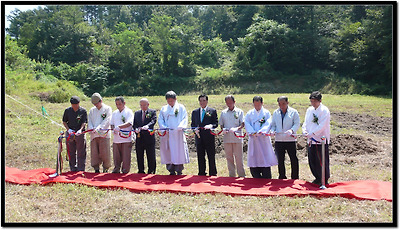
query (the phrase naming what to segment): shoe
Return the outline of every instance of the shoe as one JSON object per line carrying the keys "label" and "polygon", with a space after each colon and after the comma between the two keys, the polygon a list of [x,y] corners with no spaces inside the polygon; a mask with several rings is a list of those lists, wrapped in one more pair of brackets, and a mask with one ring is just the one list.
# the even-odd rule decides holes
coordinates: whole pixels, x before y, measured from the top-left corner
{"label": "shoe", "polygon": [[112,173],[119,174],[121,172],[119,171],[114,171],[113,169]]}
{"label": "shoe", "polygon": [[95,169],[95,173],[100,173],[100,170],[99,169]]}
{"label": "shoe", "polygon": [[145,174],[145,172],[143,171],[139,171],[138,174]]}
{"label": "shoe", "polygon": [[103,173],[108,173],[108,168],[104,168],[106,169],[103,169]]}
{"label": "shoe", "polygon": [[170,172],[169,176],[170,175],[176,175],[176,173],[174,172]]}
{"label": "shoe", "polygon": [[177,175],[182,175],[182,172],[177,172]]}
{"label": "shoe", "polygon": [[312,181],[312,183],[320,186],[321,184],[320,180],[316,179]]}

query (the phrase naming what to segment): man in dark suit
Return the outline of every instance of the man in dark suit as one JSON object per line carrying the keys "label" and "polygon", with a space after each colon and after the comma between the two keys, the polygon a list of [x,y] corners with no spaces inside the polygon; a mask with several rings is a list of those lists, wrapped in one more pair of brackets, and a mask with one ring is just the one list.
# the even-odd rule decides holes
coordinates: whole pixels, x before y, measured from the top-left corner
{"label": "man in dark suit", "polygon": [[216,176],[217,172],[215,160],[215,136],[210,133],[210,129],[218,127],[218,119],[216,110],[207,106],[208,102],[208,96],[203,94],[198,97],[200,108],[194,110],[191,117],[192,121],[191,123],[191,127],[200,127],[195,138],[196,148],[197,149],[198,165],[199,170],[198,175],[206,175],[206,164],[205,153],[207,150],[207,155],[209,163],[209,176]]}
{"label": "man in dark suit", "polygon": [[157,122],[156,111],[157,110],[149,109],[149,102],[146,98],[142,98],[140,101],[141,110],[136,111],[134,115],[134,122],[133,129],[137,130],[136,147],[136,152],[138,167],[138,173],[145,173],[144,168],[144,150],[146,150],[147,161],[148,165],[148,174],[155,174],[156,168],[155,142],[155,137],[148,132],[148,129],[153,129],[156,122]]}

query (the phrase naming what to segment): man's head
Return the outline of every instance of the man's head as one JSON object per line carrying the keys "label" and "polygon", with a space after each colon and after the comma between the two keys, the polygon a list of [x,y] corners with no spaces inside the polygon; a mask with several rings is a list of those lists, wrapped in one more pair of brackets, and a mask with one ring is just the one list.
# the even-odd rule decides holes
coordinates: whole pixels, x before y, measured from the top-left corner
{"label": "man's head", "polygon": [[207,106],[208,102],[208,96],[204,94],[200,95],[198,98],[200,107],[203,108],[205,108]]}
{"label": "man's head", "polygon": [[123,97],[122,96],[118,96],[117,98],[116,96],[115,103],[117,108],[121,113],[124,110],[125,106],[125,101]]}
{"label": "man's head", "polygon": [[287,109],[289,104],[288,99],[289,98],[285,96],[281,96],[279,97],[278,97],[277,101],[280,109],[284,112],[286,112]]}
{"label": "man's head", "polygon": [[256,96],[254,97],[253,98],[253,102],[254,108],[258,111],[262,108],[263,102],[263,98],[260,96]]}
{"label": "man's head", "polygon": [[149,102],[147,98],[143,98],[140,100],[140,104],[141,110],[145,111],[147,110],[149,106]]}
{"label": "man's head", "polygon": [[315,91],[311,93],[309,97],[311,104],[316,110],[320,105],[322,97],[322,95],[319,91]]}
{"label": "man's head", "polygon": [[233,95],[227,95],[225,98],[225,100],[226,104],[229,109],[229,110],[233,110],[235,105],[235,100]]}
{"label": "man's head", "polygon": [[100,109],[102,106],[102,98],[100,94],[98,93],[94,93],[91,98],[91,101],[94,106],[98,109]]}
{"label": "man's head", "polygon": [[75,112],[76,111],[79,109],[80,98],[77,96],[72,96],[70,100],[71,106]]}
{"label": "man's head", "polygon": [[165,95],[168,104],[172,107],[175,105],[176,99],[176,93],[173,91],[169,91],[166,93],[166,97]]}

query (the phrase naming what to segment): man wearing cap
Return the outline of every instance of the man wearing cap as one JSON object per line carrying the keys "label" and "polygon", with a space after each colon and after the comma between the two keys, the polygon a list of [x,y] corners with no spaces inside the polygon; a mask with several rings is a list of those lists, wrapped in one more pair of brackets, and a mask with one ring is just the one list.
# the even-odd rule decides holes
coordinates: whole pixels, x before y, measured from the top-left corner
{"label": "man wearing cap", "polygon": [[107,131],[110,127],[110,122],[112,114],[112,110],[111,107],[103,103],[101,95],[98,93],[94,93],[91,98],[91,102],[95,106],[90,109],[88,117],[88,129],[94,129],[91,133],[91,165],[94,169],[96,173],[100,173],[100,164],[104,165],[103,166],[103,173],[107,173],[110,166],[111,168],[110,143],[111,133]]}
{"label": "man wearing cap", "polygon": [[87,113],[86,109],[79,106],[80,100],[78,96],[72,96],[70,100],[71,106],[64,111],[63,119],[63,123],[67,131],[67,136],[71,135],[67,143],[69,151],[69,163],[71,171],[85,171],[86,153],[86,143],[85,134],[81,134],[85,129],[87,121]]}
{"label": "man wearing cap", "polygon": [[315,91],[310,94],[309,98],[312,106],[307,109],[304,122],[302,127],[303,131],[303,135],[307,137],[307,148],[309,165],[312,173],[316,179],[312,183],[320,185],[322,184],[322,161],[321,163],[322,155],[322,138],[324,135],[326,139],[325,150],[325,184],[328,184],[328,180],[330,176],[329,159],[329,150],[328,146],[330,142],[330,112],[328,108],[321,103],[322,96],[319,91]]}
{"label": "man wearing cap", "polygon": [[135,112],[134,117],[134,123],[133,127],[136,131],[138,133],[136,141],[136,153],[138,168],[138,173],[145,173],[144,158],[144,151],[146,151],[148,169],[147,174],[156,174],[156,164],[155,141],[155,136],[150,134],[148,130],[154,129],[154,126],[157,121],[156,110],[152,109],[149,109],[149,102],[147,98],[142,98],[139,103],[141,109]]}
{"label": "man wearing cap", "polygon": [[125,102],[124,97],[120,96],[115,98],[115,102],[117,109],[113,112],[111,120],[111,127],[114,132],[113,147],[113,154],[114,168],[112,173],[120,173],[121,170],[123,174],[129,173],[131,165],[131,152],[134,138],[135,134],[132,130],[133,121],[134,119],[132,110],[125,106]]}

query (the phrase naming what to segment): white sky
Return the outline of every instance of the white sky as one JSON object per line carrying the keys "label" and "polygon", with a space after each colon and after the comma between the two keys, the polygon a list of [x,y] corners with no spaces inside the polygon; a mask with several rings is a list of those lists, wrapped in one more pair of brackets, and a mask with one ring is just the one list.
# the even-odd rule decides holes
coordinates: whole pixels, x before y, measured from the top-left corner
{"label": "white sky", "polygon": [[5,20],[5,28],[8,28],[11,22],[7,21],[7,16],[11,14],[11,12],[15,10],[15,9],[19,9],[21,11],[32,10],[38,8],[39,6],[43,8],[46,7],[43,5],[5,5],[5,16],[4,14],[2,20]]}

